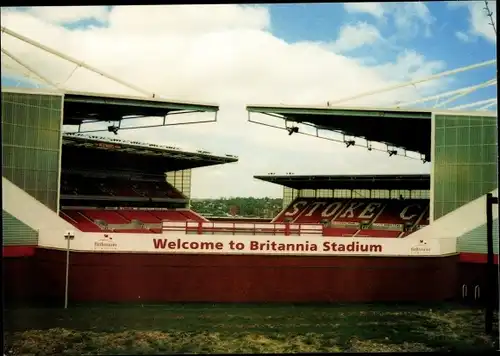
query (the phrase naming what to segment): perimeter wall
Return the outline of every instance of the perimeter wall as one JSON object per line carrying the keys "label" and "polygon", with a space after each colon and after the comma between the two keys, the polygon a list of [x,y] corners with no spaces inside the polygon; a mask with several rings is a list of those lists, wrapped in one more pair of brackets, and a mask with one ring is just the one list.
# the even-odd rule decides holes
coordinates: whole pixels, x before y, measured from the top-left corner
{"label": "perimeter wall", "polygon": [[[121,302],[353,302],[443,300],[457,296],[457,278],[458,256],[440,257],[317,257],[242,255],[212,255],[70,252],[69,298],[71,302],[97,301]],[[6,260],[5,271],[10,277],[6,278],[6,299],[7,304],[30,297],[40,302],[56,303],[62,305],[64,297],[65,251],[39,248],[31,261],[14,258]]]}

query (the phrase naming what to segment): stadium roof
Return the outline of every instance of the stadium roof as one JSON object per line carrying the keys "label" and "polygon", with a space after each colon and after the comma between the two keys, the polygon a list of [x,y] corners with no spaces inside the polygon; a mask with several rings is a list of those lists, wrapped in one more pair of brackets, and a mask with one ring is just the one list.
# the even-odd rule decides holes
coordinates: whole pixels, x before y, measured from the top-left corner
{"label": "stadium roof", "polygon": [[379,190],[430,190],[430,175],[426,174],[379,175],[275,175],[271,174],[269,175],[263,175],[253,176],[257,179],[277,184],[297,190],[311,189],[315,190],[320,189],[356,189]]}
{"label": "stadium roof", "polygon": [[[64,125],[81,125],[87,123],[120,121],[128,119],[137,119],[143,117],[166,117],[167,115],[184,113],[205,112],[217,113],[220,107],[215,104],[168,100],[161,98],[149,98],[145,97],[116,95],[97,93],[39,88],[8,88],[2,87],[2,92],[6,92],[39,95],[60,95],[64,96]],[[168,121],[166,124],[160,126],[168,126]]]}
{"label": "stadium roof", "polygon": [[141,117],[157,117],[166,116],[171,113],[190,112],[217,112],[219,109],[218,105],[187,102],[174,101],[157,98],[151,98],[124,96],[109,95],[105,94],[65,91],[64,94],[64,124],[71,125],[79,125],[86,122],[107,121],[119,121],[126,117],[140,118]]}
{"label": "stadium roof", "polygon": [[[79,149],[86,149],[99,150],[130,155],[147,157],[150,159],[155,159],[155,166],[162,167],[169,171],[195,168],[214,165],[237,162],[239,157],[232,155],[215,155],[207,151],[199,150],[195,152],[189,152],[173,146],[169,146],[143,143],[136,141],[131,141],[80,134],[63,134],[63,145],[68,148]],[[68,150],[63,149],[63,153]],[[134,164],[130,161],[130,165]]]}
{"label": "stadium roof", "polygon": [[393,147],[398,147],[409,151],[418,152],[430,158],[431,140],[431,122],[432,112],[428,110],[383,108],[328,107],[268,106],[253,105],[246,108],[249,113],[260,113],[281,118],[287,121],[308,124],[320,129],[328,130],[351,136],[364,138],[368,141],[384,143]]}

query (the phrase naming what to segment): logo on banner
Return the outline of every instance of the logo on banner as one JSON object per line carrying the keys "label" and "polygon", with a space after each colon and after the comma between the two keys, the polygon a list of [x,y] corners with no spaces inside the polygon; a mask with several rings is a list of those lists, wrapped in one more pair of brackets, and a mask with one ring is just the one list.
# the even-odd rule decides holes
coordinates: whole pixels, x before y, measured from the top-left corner
{"label": "logo on banner", "polygon": [[411,255],[426,255],[431,253],[431,248],[427,246],[427,242],[424,240],[419,240],[419,241],[416,245],[412,246],[410,251]]}
{"label": "logo on banner", "polygon": [[117,249],[117,245],[115,241],[107,234],[104,234],[104,238],[98,240],[94,242],[94,249],[97,250],[115,250]]}

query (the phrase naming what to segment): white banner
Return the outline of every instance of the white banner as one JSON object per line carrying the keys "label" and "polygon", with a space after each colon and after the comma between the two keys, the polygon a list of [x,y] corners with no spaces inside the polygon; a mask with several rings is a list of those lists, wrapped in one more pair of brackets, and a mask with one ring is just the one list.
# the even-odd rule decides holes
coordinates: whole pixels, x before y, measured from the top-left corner
{"label": "white banner", "polygon": [[[111,233],[85,233],[74,231],[75,238],[71,242],[70,249],[76,251],[95,252],[154,253],[177,254],[181,253],[196,254],[245,254],[270,255],[344,256],[364,255],[369,256],[437,256],[456,252],[455,241],[435,239],[424,240],[389,238],[337,238],[317,236],[263,236],[241,235],[203,235],[167,234],[133,234]],[[41,247],[46,247],[66,249],[65,231],[51,231],[41,231],[39,237],[39,243]],[[446,248],[441,251],[441,243],[446,241]]]}

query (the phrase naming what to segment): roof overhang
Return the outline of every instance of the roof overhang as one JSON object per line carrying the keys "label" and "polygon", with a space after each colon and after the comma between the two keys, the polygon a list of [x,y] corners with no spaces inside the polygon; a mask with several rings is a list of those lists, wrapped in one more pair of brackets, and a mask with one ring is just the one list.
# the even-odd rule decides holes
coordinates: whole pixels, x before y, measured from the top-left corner
{"label": "roof overhang", "polygon": [[268,182],[299,190],[310,189],[314,190],[323,189],[329,190],[340,189],[356,189],[379,190],[430,190],[430,175],[426,174],[377,175],[271,175],[257,175],[253,178]]}
{"label": "roof overhang", "polygon": [[[37,95],[63,95],[63,121],[64,125],[78,126],[78,132],[98,132],[107,131],[107,127],[93,130],[82,130],[81,126],[85,124],[94,124],[104,122],[112,122],[119,130],[201,123],[216,122],[219,106],[215,104],[172,100],[161,98],[151,98],[135,96],[128,96],[76,91],[33,88],[27,88],[19,89],[2,87],[2,92],[8,92]],[[214,114],[214,118],[209,120],[199,118],[191,121],[185,120],[169,120],[173,114],[210,113]],[[142,118],[161,118],[163,122],[145,125],[139,123],[130,127],[121,125],[123,121],[130,120],[136,120]]]}
{"label": "roof overhang", "polygon": [[216,113],[219,109],[218,105],[188,102],[172,101],[159,98],[149,98],[101,94],[70,91],[65,91],[64,96],[64,124],[73,125],[79,125],[86,122],[106,121],[121,121],[125,118],[158,117],[164,117],[172,113],[189,112],[211,112]]}
{"label": "roof overhang", "polygon": [[[285,123],[289,122],[308,125],[316,129],[336,132],[343,135],[362,138],[369,142],[377,142],[385,144],[390,147],[399,148],[408,151],[419,153],[430,160],[431,124],[432,113],[430,110],[381,108],[337,107],[268,106],[252,105],[247,107],[248,114],[255,113],[263,114],[283,119]],[[249,121],[260,123],[250,119]]]}

